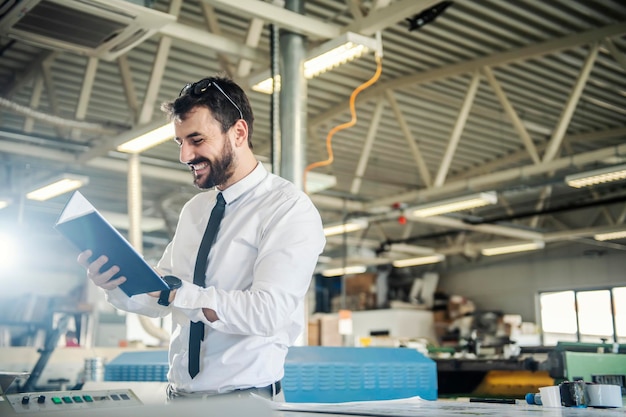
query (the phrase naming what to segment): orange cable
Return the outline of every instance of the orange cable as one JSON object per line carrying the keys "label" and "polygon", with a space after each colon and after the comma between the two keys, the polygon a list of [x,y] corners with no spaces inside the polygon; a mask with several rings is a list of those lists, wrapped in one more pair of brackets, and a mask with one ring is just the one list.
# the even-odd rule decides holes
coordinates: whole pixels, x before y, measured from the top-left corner
{"label": "orange cable", "polygon": [[326,139],[326,146],[329,157],[325,160],[312,163],[304,169],[303,178],[303,186],[306,193],[306,177],[308,172],[315,168],[330,165],[334,159],[332,148],[332,139],[333,135],[341,130],[351,127],[356,123],[357,119],[355,107],[356,96],[362,91],[369,87],[377,81],[381,74],[382,70],[382,57],[376,56],[377,69],[372,78],[359,86],[352,92],[349,103],[350,107],[351,117],[350,121],[339,125],[330,130]]}

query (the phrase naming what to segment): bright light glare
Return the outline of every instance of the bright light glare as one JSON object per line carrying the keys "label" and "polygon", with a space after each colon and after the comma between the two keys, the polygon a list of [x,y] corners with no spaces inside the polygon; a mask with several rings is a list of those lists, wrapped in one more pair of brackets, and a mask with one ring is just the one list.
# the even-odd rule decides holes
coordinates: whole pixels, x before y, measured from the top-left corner
{"label": "bright light glare", "polygon": [[577,293],[578,316],[581,337],[585,336],[589,341],[593,340],[597,343],[601,342],[601,337],[607,337],[609,340],[613,333],[610,293],[608,290],[598,290],[596,291],[586,291]]}
{"label": "bright light glare", "polygon": [[574,295],[574,291],[563,291],[565,292],[548,293],[542,294],[540,298],[542,327],[544,332],[552,333],[571,334],[576,334],[577,329],[576,320],[576,313]]}
{"label": "bright light glare", "polygon": [[367,228],[368,224],[367,219],[360,219],[354,219],[343,224],[325,227],[324,232],[325,236],[331,236],[339,234],[349,233],[355,231],[361,230]]}
{"label": "bright light glare", "polygon": [[417,207],[412,211],[412,215],[419,217],[428,217],[448,213],[467,210],[497,203],[497,194],[494,192],[484,192],[476,195],[461,197],[439,202],[432,203]]}
{"label": "bright light glare", "polygon": [[336,276],[356,274],[365,272],[367,270],[366,266],[362,265],[357,265],[355,266],[348,266],[344,268],[339,268],[329,269],[322,271],[322,275],[326,277],[332,277]]}
{"label": "bright light glare", "polygon": [[16,239],[14,237],[4,233],[0,233],[0,270],[6,270],[11,268],[17,265],[17,261],[19,253]]}
{"label": "bright light glare", "polygon": [[617,336],[622,343],[626,342],[626,287],[619,287],[613,289],[613,294],[615,309],[615,316]]}
{"label": "bright light glare", "polygon": [[132,153],[140,153],[148,149],[158,145],[175,137],[175,132],[173,123],[168,123],[162,126],[137,137],[118,146],[117,150],[121,152]]}
{"label": "bright light glare", "polygon": [[26,194],[26,197],[31,200],[44,201],[60,195],[80,188],[88,182],[88,178],[84,177],[72,177],[68,176],[60,179],[52,183],[32,191]]}

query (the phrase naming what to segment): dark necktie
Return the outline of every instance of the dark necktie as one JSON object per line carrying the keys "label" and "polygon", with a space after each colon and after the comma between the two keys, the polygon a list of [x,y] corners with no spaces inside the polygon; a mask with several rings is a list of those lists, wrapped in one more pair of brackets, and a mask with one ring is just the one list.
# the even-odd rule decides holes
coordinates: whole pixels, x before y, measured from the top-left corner
{"label": "dark necktie", "polygon": [[[209,252],[216,237],[219,226],[225,211],[225,200],[220,192],[217,196],[217,201],[211,213],[210,218],[199,248],[194,271],[194,284],[204,287],[205,285],[207,264]],[[201,342],[204,338],[204,322],[191,322],[189,344],[189,375],[193,378],[198,374],[200,366],[200,348]]]}

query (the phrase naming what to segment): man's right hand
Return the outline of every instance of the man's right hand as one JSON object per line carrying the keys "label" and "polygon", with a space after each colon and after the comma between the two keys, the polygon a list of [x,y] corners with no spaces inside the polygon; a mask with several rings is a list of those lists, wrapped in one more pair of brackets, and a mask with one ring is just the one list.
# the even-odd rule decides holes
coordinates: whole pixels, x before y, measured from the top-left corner
{"label": "man's right hand", "polygon": [[111,290],[116,288],[121,284],[126,281],[126,277],[122,276],[112,280],[110,279],[119,272],[119,267],[115,265],[105,271],[101,271],[101,268],[105,265],[108,260],[107,256],[102,255],[90,264],[89,259],[92,255],[91,250],[87,250],[78,254],[78,263],[84,267],[87,271],[87,277],[96,285],[106,290]]}

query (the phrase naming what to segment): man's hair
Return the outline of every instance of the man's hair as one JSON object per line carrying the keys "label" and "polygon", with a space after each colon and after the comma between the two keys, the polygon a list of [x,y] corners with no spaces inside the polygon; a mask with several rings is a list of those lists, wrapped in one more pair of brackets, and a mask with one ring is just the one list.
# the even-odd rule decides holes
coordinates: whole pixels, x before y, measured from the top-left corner
{"label": "man's hair", "polygon": [[252,137],[254,116],[247,96],[241,88],[228,77],[208,77],[191,84],[187,84],[181,91],[179,97],[172,101],[164,102],[161,106],[161,110],[167,114],[169,120],[184,120],[195,107],[204,107],[210,110],[213,116],[221,125],[222,132],[226,133],[241,117],[248,123],[248,146],[252,149]]}

